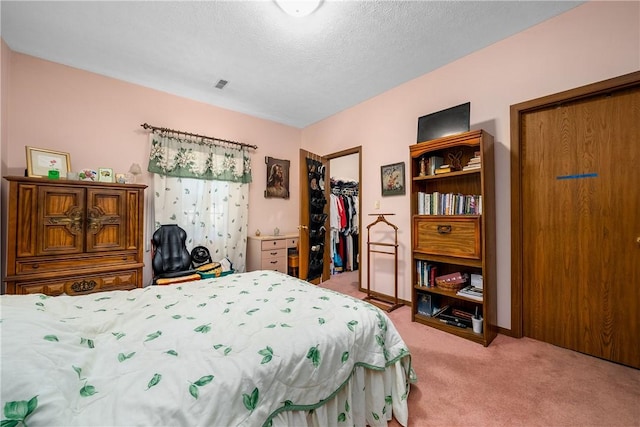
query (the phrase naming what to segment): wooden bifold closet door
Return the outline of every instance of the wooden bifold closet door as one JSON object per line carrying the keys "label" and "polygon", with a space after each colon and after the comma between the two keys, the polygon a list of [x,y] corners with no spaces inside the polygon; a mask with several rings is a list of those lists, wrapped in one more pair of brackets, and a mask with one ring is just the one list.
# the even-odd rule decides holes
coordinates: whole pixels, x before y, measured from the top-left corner
{"label": "wooden bifold closet door", "polygon": [[635,85],[534,109],[519,116],[520,133],[521,227],[522,332],[526,336],[640,369],[640,83]]}

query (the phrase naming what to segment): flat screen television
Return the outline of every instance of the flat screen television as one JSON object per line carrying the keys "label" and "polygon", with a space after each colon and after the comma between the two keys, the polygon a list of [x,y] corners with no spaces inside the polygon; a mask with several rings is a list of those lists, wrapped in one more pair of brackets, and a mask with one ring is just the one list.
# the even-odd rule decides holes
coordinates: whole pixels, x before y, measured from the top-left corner
{"label": "flat screen television", "polygon": [[466,132],[470,130],[470,101],[450,108],[419,117],[418,121],[417,142],[423,142],[455,134]]}

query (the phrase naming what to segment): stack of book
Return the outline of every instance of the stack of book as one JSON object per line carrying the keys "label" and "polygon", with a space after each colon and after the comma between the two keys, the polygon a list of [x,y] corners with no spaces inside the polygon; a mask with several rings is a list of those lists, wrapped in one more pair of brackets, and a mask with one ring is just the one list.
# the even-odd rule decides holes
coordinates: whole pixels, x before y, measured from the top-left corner
{"label": "stack of book", "polygon": [[463,167],[463,170],[476,170],[481,168],[481,156],[479,151],[476,151],[473,156],[469,161],[466,166]]}
{"label": "stack of book", "polygon": [[440,321],[449,325],[458,327],[463,329],[471,326],[471,318],[467,319],[466,317],[460,315],[459,311],[455,309],[449,311],[449,306],[445,306],[444,309],[434,313],[432,317],[437,317]]}
{"label": "stack of book", "polygon": [[457,291],[457,295],[459,295],[471,299],[478,301],[483,301],[483,288],[473,286],[469,285]]}

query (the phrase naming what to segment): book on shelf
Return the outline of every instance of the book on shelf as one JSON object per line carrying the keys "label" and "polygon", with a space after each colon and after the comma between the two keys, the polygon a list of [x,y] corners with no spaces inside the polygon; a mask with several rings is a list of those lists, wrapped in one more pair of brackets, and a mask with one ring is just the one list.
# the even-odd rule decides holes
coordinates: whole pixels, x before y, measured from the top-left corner
{"label": "book on shelf", "polygon": [[434,307],[432,315],[432,317],[438,317],[449,309],[449,305],[444,305],[444,306],[439,308],[435,307]]}
{"label": "book on shelf", "polygon": [[470,277],[470,285],[474,287],[482,289],[483,287],[483,276],[479,274],[471,274]]}
{"label": "book on shelf", "polygon": [[418,192],[417,197],[417,213],[420,215],[478,215],[482,214],[482,195],[469,195],[433,192],[433,193]]}
{"label": "book on shelf", "polygon": [[417,312],[420,314],[426,316],[432,316],[433,310],[432,295],[427,293],[418,293]]}
{"label": "book on shelf", "polygon": [[416,260],[417,285],[421,287],[431,287],[435,286],[435,277],[437,274],[437,266],[423,260]]}
{"label": "book on shelf", "polygon": [[472,313],[459,309],[453,309],[452,311],[452,315],[468,321],[471,322],[473,315]]}
{"label": "book on shelf", "polygon": [[437,316],[441,319],[443,319],[452,322],[448,324],[460,327],[464,327],[462,325],[469,327],[473,324],[471,318],[467,319],[454,315],[444,314],[440,314]]}
{"label": "book on shelf", "polygon": [[442,157],[434,155],[428,158],[428,162],[427,169],[429,175],[435,175],[435,171],[442,165],[444,161],[443,157]]}
{"label": "book on shelf", "polygon": [[419,293],[418,300],[417,313],[429,317],[437,317],[448,310],[450,306],[446,305],[441,308],[438,303],[436,298],[432,295],[427,293]]}
{"label": "book on shelf", "polygon": [[448,165],[443,165],[434,170],[435,175],[437,175],[452,172],[454,169]]}

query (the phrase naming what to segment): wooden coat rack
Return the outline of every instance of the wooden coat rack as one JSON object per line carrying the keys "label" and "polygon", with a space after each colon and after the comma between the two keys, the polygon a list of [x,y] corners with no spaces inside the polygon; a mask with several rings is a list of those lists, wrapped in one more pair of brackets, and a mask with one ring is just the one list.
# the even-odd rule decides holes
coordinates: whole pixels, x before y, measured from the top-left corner
{"label": "wooden coat rack", "polygon": [[[377,219],[367,226],[367,296],[363,298],[385,311],[390,312],[402,306],[399,302],[398,297],[398,227],[387,220],[384,216],[396,215],[387,213],[388,214],[368,214],[371,216],[377,215]],[[378,253],[392,255],[394,256],[394,298],[393,303],[376,295],[372,295],[370,286],[371,268],[370,253]],[[394,228],[395,238],[394,243],[378,242],[371,242],[370,237],[371,228],[380,222]],[[393,248],[393,251],[387,250],[375,249],[379,246],[385,248]],[[386,294],[381,296],[389,298]]]}

